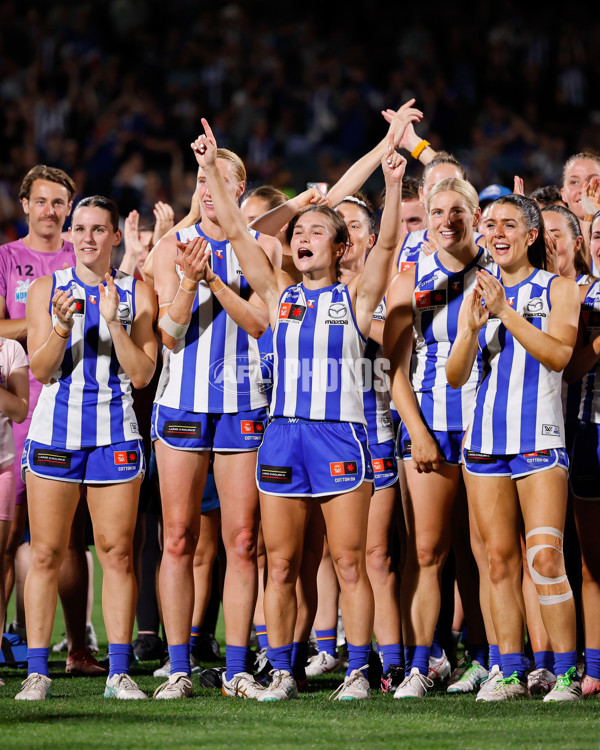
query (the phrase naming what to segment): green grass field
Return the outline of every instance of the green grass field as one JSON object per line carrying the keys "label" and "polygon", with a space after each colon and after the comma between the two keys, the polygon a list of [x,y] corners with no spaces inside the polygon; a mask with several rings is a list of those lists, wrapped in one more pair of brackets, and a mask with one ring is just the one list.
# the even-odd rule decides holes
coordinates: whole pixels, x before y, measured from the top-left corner
{"label": "green grass field", "polygon": [[[103,678],[71,678],[64,675],[64,656],[51,654],[52,700],[31,704],[12,700],[25,676],[25,670],[1,670],[7,686],[0,688],[0,749],[59,748],[288,748],[400,748],[519,748],[599,749],[600,745],[600,699],[590,699],[574,704],[543,704],[540,699],[510,704],[476,704],[473,696],[454,696],[433,692],[421,701],[398,701],[378,693],[372,700],[351,704],[328,701],[328,696],[344,675],[318,677],[311,682],[311,691],[288,703],[266,704],[222,697],[219,691],[196,687],[193,699],[177,701],[120,701],[103,699]],[[157,662],[134,667],[133,672],[140,687],[150,695],[162,680],[151,676]],[[100,640],[106,645],[97,593],[94,622]],[[53,643],[59,639],[63,628],[59,609]],[[101,575],[97,567],[96,589],[99,593]],[[216,637],[223,642],[222,623]]]}

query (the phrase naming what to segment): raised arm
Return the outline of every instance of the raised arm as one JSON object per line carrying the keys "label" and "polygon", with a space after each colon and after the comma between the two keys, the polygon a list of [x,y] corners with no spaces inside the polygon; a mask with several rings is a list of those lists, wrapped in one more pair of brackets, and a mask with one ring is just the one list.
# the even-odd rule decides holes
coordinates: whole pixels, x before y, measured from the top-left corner
{"label": "raised arm", "polygon": [[410,269],[395,277],[391,284],[386,298],[387,312],[383,335],[384,356],[390,361],[391,396],[411,439],[411,451],[413,464],[417,471],[426,473],[438,469],[442,459],[436,444],[423,421],[409,378],[410,364],[413,348],[413,321],[412,298],[415,281],[415,269]]}
{"label": "raised arm", "polygon": [[139,237],[139,214],[136,210],[132,210],[125,219],[124,226],[123,238],[125,250],[119,269],[122,272],[133,276],[138,268],[139,260],[144,251],[144,247]]}
{"label": "raised arm", "polygon": [[217,143],[208,123],[203,117],[202,122],[205,132],[191,145],[199,165],[203,168],[219,223],[233,247],[248,283],[267,305],[270,311],[276,308],[281,292],[293,282],[290,277],[274,265],[246,226],[245,218],[234,198],[229,193],[217,165]]}
{"label": "raised arm", "polygon": [[363,335],[367,336],[370,330],[373,312],[380,303],[387,288],[394,251],[399,239],[401,228],[402,183],[407,160],[393,149],[393,136],[390,135],[388,154],[382,160],[386,189],[386,199],[381,221],[380,231],[376,244],[370,252],[365,264],[364,270],[349,282],[349,291],[356,291],[355,311],[358,325]]}
{"label": "raised arm", "polygon": [[275,207],[263,215],[258,217],[249,225],[251,229],[255,229],[268,235],[274,236],[304,208],[313,205],[329,205],[329,201],[318,189],[314,187],[300,193],[293,198],[280,205]]}
{"label": "raised arm", "polygon": [[419,110],[412,107],[416,100],[412,99],[401,106],[398,111],[393,113],[389,120],[389,128],[387,133],[376,146],[351,166],[328,192],[327,198],[331,206],[335,206],[347,196],[352,195],[360,189],[386,156],[389,149],[390,141],[392,137],[394,148],[398,147],[404,136],[405,131],[411,122],[420,120],[424,114]]}
{"label": "raised arm", "polygon": [[[433,148],[428,141],[417,135],[412,124],[413,123],[409,123],[396,147],[406,150],[414,159],[418,160],[421,164],[426,165],[434,159],[437,153]],[[397,113],[389,109],[381,112],[384,118],[390,124]]]}

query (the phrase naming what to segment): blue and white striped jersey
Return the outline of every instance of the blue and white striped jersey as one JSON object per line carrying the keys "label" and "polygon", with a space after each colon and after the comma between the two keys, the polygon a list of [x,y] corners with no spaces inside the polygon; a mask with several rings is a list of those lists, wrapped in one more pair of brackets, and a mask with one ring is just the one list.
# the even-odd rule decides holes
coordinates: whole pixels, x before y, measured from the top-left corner
{"label": "blue and white striped jersey", "polygon": [[[262,378],[260,356],[257,341],[236,324],[222,307],[217,296],[213,295],[205,281],[199,283],[188,331],[173,350],[166,350],[155,402],[168,407],[200,413],[236,413],[268,406]],[[214,241],[202,232],[199,224],[178,233],[179,240],[187,242],[198,236],[206,238],[210,244],[212,269],[226,284],[244,299],[248,299],[251,291],[232,247],[228,241]]]}
{"label": "blue and white striped jersey", "polygon": [[[389,376],[386,370],[382,347],[375,341],[369,337],[365,351],[366,367],[363,397],[369,445],[382,443],[394,439],[393,421],[390,409]],[[387,307],[384,298],[373,314],[373,321],[385,322]]]}
{"label": "blue and white striped jersey", "polygon": [[310,290],[299,284],[286,289],[280,298],[278,318],[274,331],[275,381],[271,412],[273,416],[298,417],[305,419],[350,422],[365,424],[362,384],[362,371],[366,341],[358,329],[346,284],[339,283],[322,289]]}
{"label": "blue and white striped jersey", "polygon": [[[62,363],[49,384],[44,385],[32,418],[28,438],[55,447],[71,450],[139,439],[138,423],[134,412],[130,381],[117,360],[108,326],[99,310],[99,288],[87,286],[76,276],[74,267],[54,272],[51,299],[55,289],[70,289],[78,307],[72,318],[74,323]],[[120,299],[118,313],[120,322],[129,334],[135,317],[135,277],[112,271]],[[53,314],[53,325],[58,319]]]}
{"label": "blue and white striped jersey", "polygon": [[[585,422],[600,423],[600,381],[598,377],[598,363],[583,379],[581,393],[581,399],[578,418]],[[584,328],[584,335],[583,346],[587,345],[600,335],[600,281],[595,281],[590,287],[583,301],[581,314]]]}
{"label": "blue and white striped jersey", "polygon": [[415,268],[415,289],[413,293],[413,325],[416,335],[416,345],[413,363],[412,384],[424,421],[432,429],[438,431],[458,431],[466,429],[472,414],[475,392],[481,371],[481,359],[477,357],[467,383],[459,389],[452,389],[447,381],[445,366],[452,345],[457,335],[459,311],[463,300],[475,288],[477,271],[485,268],[495,273],[495,265],[486,249],[479,248],[478,254],[469,265],[459,272],[451,272],[441,264],[437,252],[428,256],[422,255]]}
{"label": "blue and white striped jersey", "polygon": [[[407,233],[398,256],[398,272],[404,271],[414,266],[419,259],[425,255],[423,251],[423,245],[430,240],[429,228]],[[484,245],[482,234],[476,232],[474,236],[476,244],[480,245]]]}
{"label": "blue and white striped jersey", "polygon": [[[513,454],[565,447],[564,420],[561,399],[561,373],[550,370],[529,354],[497,318],[491,316],[478,335],[483,364],[482,380],[477,390],[474,417],[466,437],[465,448],[488,454]],[[547,271],[536,269],[529,277],[515,287],[505,287],[507,300],[512,307],[538,329],[547,332],[550,312],[550,286],[556,276]]]}

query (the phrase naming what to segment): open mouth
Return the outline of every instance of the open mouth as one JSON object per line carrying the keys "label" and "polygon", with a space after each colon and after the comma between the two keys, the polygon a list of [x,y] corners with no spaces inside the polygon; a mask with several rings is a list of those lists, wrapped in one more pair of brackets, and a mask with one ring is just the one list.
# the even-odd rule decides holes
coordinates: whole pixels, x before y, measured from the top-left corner
{"label": "open mouth", "polygon": [[313,255],[312,251],[306,248],[300,248],[298,252],[298,258],[301,259],[314,256]]}

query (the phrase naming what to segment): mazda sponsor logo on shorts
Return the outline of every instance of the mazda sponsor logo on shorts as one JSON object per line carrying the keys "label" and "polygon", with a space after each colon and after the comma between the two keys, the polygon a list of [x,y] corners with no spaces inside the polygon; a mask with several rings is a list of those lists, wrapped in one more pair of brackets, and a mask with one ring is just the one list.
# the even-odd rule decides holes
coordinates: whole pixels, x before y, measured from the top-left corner
{"label": "mazda sponsor logo on shorts", "polygon": [[239,394],[265,393],[272,388],[273,376],[273,363],[270,359],[252,355],[235,355],[214,361],[209,370],[209,385],[216,388],[224,393]]}

